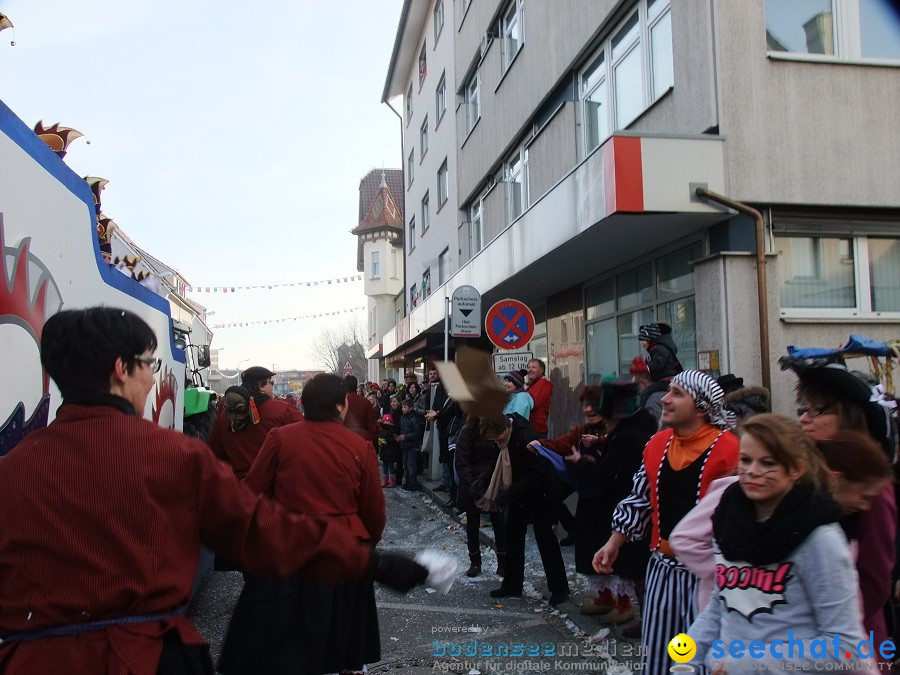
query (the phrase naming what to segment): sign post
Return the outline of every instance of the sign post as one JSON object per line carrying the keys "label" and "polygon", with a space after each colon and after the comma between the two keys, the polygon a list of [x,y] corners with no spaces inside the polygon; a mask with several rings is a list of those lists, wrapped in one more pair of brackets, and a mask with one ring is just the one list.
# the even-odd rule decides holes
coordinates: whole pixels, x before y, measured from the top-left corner
{"label": "sign post", "polygon": [[456,289],[452,296],[451,329],[451,336],[459,338],[478,338],[482,335],[481,323],[482,319],[481,306],[481,294],[472,286],[464,285]]}
{"label": "sign post", "polygon": [[505,299],[496,303],[488,310],[485,320],[485,330],[492,343],[501,349],[508,350],[521,349],[529,343],[534,332],[535,322],[533,314],[526,304],[514,299]]}

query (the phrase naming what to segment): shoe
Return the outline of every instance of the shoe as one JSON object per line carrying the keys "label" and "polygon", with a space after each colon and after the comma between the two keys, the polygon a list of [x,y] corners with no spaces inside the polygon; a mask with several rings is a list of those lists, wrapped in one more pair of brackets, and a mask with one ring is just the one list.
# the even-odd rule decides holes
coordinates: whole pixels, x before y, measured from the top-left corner
{"label": "shoe", "polygon": [[592,615],[596,616],[608,614],[610,612],[615,608],[615,604],[599,604],[596,597],[595,599],[579,604],[580,613],[584,615]]}
{"label": "shoe", "polygon": [[456,508],[457,506],[456,502],[455,501],[451,499],[446,502],[443,506],[447,508]]}
{"label": "shoe", "polygon": [[501,585],[501,587],[491,590],[489,594],[491,598],[516,597],[521,597],[522,591],[521,589],[514,589],[509,587],[505,587]]}
{"label": "shoe", "polygon": [[480,559],[478,560],[472,560],[470,566],[465,573],[467,577],[476,577],[480,575],[482,570],[481,563]]}
{"label": "shoe", "polygon": [[565,602],[569,599],[569,593],[566,591],[559,591],[551,593],[548,601],[551,606],[556,606]]}
{"label": "shoe", "polygon": [[565,537],[559,541],[559,546],[564,547],[571,546],[575,544],[575,537],[570,534]]}
{"label": "shoe", "polygon": [[442,485],[437,486],[439,487],[434,488],[434,492],[449,492],[449,487]]}
{"label": "shoe", "polygon": [[630,626],[624,627],[618,627],[615,631],[618,636],[623,639],[640,641],[642,637],[642,626],[640,621],[639,621]]}
{"label": "shoe", "polygon": [[608,613],[599,617],[602,622],[615,625],[628,622],[634,618],[635,614],[635,608],[629,604],[626,610],[619,606],[618,606]]}

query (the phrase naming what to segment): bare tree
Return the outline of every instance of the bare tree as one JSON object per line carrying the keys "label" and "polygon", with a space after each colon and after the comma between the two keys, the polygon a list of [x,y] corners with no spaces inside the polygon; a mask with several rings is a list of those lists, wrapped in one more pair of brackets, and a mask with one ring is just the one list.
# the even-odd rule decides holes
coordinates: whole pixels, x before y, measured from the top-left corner
{"label": "bare tree", "polygon": [[329,372],[341,375],[345,364],[349,361],[353,369],[353,374],[364,380],[367,372],[367,362],[364,345],[365,339],[365,330],[362,324],[357,318],[349,321],[339,328],[326,328],[311,344],[312,353],[317,365]]}

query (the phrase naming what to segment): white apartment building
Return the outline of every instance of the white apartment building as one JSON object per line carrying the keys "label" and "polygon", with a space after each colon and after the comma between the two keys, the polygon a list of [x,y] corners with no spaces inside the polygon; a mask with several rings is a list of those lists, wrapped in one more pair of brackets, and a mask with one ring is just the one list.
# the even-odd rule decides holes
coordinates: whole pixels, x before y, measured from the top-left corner
{"label": "white apartment building", "polygon": [[[776,411],[792,406],[794,377],[778,372],[777,359],[790,346],[838,346],[853,332],[884,340],[900,335],[900,136],[896,122],[900,101],[900,17],[889,0],[565,0],[443,0],[445,45],[432,49],[428,2],[405,2],[384,97],[412,92],[403,150],[410,154],[432,87],[419,87],[418,56],[426,44],[427,73],[448,72],[448,106],[454,111],[455,147],[447,150],[453,216],[431,221],[427,236],[457,244],[447,284],[435,285],[381,341],[385,359],[405,361],[430,352],[443,330],[445,300],[459,285],[472,285],[482,293],[484,308],[507,296],[529,303],[538,324],[529,349],[544,359],[555,388],[550,434],[579,419],[576,391],[606,374],[627,375],[627,366],[638,353],[637,326],[659,318],[671,323],[683,366],[733,373],[771,388]],[[753,208],[761,214],[759,232],[752,218],[695,194],[698,187]],[[425,262],[406,241],[408,288]],[[421,197],[417,173],[406,196],[408,221]]]}

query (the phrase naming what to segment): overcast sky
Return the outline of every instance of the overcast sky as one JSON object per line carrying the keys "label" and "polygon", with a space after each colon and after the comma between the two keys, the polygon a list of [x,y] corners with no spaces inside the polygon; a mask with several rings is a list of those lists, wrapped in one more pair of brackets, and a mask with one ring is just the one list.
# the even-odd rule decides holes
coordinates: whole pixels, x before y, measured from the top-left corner
{"label": "overcast sky", "polygon": [[[371,168],[400,168],[400,122],[380,101],[403,0],[345,0],[244,3],[198,0],[162,4],[111,0],[0,0],[0,9],[16,27],[0,33],[0,99],[31,127],[39,120],[75,128],[86,136],[71,145],[65,162],[78,174],[104,177],[110,181],[102,195],[103,210],[142,248],[179,270],[193,286],[234,286],[312,281],[356,274],[356,238],[348,233],[358,222],[358,182]],[[325,287],[189,295],[212,311],[211,324],[277,319],[366,306],[361,282]],[[277,364],[278,369],[317,367],[307,346],[323,329],[347,322],[345,317],[216,330],[212,345],[220,348],[223,367]],[[365,324],[365,311],[355,315]]]}

